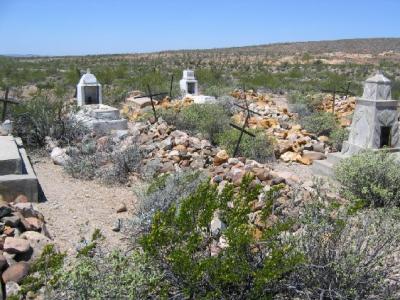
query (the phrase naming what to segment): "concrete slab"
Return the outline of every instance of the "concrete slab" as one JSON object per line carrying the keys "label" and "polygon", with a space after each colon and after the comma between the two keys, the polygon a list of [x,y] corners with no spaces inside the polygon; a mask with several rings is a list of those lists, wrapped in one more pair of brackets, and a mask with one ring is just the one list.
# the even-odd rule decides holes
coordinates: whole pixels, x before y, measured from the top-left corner
{"label": "concrete slab", "polygon": [[[38,202],[38,188],[39,190],[38,180],[27,155],[25,150],[22,146],[17,148],[21,161],[21,170],[20,174],[9,174],[0,176],[0,194],[6,202],[10,202],[14,200],[18,195],[24,195],[32,202]],[[15,144],[21,144],[21,142],[17,137]],[[13,136],[9,138],[14,139]]]}
{"label": "concrete slab", "polygon": [[13,137],[9,136],[0,136],[0,175],[13,174],[22,174],[22,161],[18,149],[17,145]]}

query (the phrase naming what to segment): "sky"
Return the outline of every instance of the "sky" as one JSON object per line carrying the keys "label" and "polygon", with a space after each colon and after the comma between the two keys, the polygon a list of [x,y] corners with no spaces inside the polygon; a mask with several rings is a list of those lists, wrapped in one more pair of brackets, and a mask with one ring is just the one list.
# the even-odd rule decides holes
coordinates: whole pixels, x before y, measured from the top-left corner
{"label": "sky", "polygon": [[378,37],[400,37],[400,0],[244,0],[240,1],[228,0],[129,0],[0,0],[0,54],[74,55],[150,52],[165,50],[214,48],[264,44],[282,42]]}

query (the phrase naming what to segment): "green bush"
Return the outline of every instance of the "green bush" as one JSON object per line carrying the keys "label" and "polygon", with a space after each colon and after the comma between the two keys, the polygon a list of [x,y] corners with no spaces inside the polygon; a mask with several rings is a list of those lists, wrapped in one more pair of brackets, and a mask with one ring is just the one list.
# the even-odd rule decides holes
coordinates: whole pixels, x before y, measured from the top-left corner
{"label": "green bush", "polygon": [[325,135],[329,136],[333,130],[334,131],[337,128],[338,124],[333,114],[325,112],[317,112],[312,114],[301,119],[301,124],[307,131],[315,134],[319,136],[321,135]]}
{"label": "green bush", "polygon": [[181,110],[179,113],[174,113],[169,110],[161,110],[161,116],[170,124],[174,125],[181,130],[186,130],[194,134],[200,133],[205,138],[216,144],[218,135],[229,127],[230,117],[228,113],[219,105],[209,103],[211,104],[194,104]]}
{"label": "green bush", "polygon": [[139,250],[134,250],[129,254],[124,254],[120,251],[116,251],[104,255],[102,250],[96,247],[91,250],[91,255],[80,255],[73,261],[65,265],[55,273],[57,279],[49,283],[47,287],[46,299],[56,300],[73,299],[80,299],[84,300],[95,299],[143,299],[155,297],[154,295],[163,296],[163,290],[166,284],[163,280],[163,275],[151,261],[148,256],[144,254]]}
{"label": "green bush", "polygon": [[[219,193],[216,186],[209,183],[202,184],[195,193],[181,201],[179,205],[172,205],[166,212],[159,212],[154,216],[151,231],[140,240],[145,252],[158,261],[165,269],[165,273],[175,284],[183,298],[227,299],[264,298],[269,299],[281,291],[279,281],[302,261],[302,257],[293,247],[284,234],[291,226],[291,222],[278,222],[263,231],[262,238],[258,242],[254,235],[254,225],[249,224],[249,215],[251,211],[251,202],[257,198],[261,191],[261,186],[252,184],[252,177],[245,177],[239,191],[235,194],[233,185],[228,185]],[[226,227],[221,236],[225,238],[229,246],[215,256],[210,256],[210,248],[213,242],[213,237],[209,227],[215,211],[219,212],[221,220],[225,223]],[[261,211],[263,218],[267,219],[271,214],[273,201],[280,187],[275,185],[266,195],[266,207]]]}
{"label": "green bush", "polygon": [[370,206],[374,207],[393,206],[400,206],[400,175],[399,171],[400,165],[395,159],[394,155],[384,151],[366,151],[343,160],[335,167],[335,177],[341,185],[341,194],[345,197],[350,200],[358,207]]}
{"label": "green bush", "polygon": [[[256,160],[261,163],[265,163],[274,159],[274,143],[272,139],[265,132],[261,131],[253,130],[249,130],[257,136],[255,138],[248,135],[244,134],[241,141],[238,153],[237,155]],[[218,136],[218,143],[222,148],[226,149],[231,156],[233,155],[240,133],[237,129],[230,129],[225,131]]]}
{"label": "green bush", "polygon": [[347,140],[349,136],[349,130],[345,128],[338,127],[331,132],[329,141],[332,146],[338,151],[341,151],[343,142]]}
{"label": "green bush", "polygon": [[291,275],[288,284],[294,292],[293,296],[301,297],[301,299],[394,299],[399,290],[399,286],[390,282],[390,278],[397,273],[397,264],[393,261],[394,253],[398,253],[400,240],[400,215],[398,209],[372,210],[360,211],[354,215],[348,215],[345,210],[334,204],[327,205],[314,200],[313,204],[307,207],[302,220],[303,228],[299,237],[298,246],[305,256],[304,262]]}

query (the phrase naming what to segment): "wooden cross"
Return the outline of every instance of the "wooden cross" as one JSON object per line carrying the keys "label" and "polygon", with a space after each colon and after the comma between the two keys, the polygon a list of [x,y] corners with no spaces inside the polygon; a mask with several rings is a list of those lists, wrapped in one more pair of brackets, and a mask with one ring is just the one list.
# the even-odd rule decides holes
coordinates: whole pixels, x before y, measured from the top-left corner
{"label": "wooden cross", "polygon": [[9,93],[9,89],[8,86],[5,90],[5,95],[4,99],[0,99],[0,102],[3,102],[2,120],[2,122],[4,122],[6,118],[7,107],[8,103],[15,104],[19,104],[19,103],[16,99],[10,98],[8,97]]}
{"label": "wooden cross", "polygon": [[335,102],[336,94],[344,95],[346,98],[350,95],[356,95],[350,91],[351,82],[349,81],[346,88],[338,89],[334,85],[333,89],[322,89],[321,91],[323,92],[332,94],[333,96],[332,112],[334,115],[335,111]]}
{"label": "wooden cross", "polygon": [[174,78],[174,74],[172,74],[171,77],[170,83],[170,87],[169,96],[172,101],[172,94],[173,84]]}
{"label": "wooden cross", "polygon": [[252,113],[255,114],[262,116],[258,113],[249,109],[248,103],[246,99],[245,102],[246,106],[243,106],[235,103],[234,105],[245,110],[246,110],[247,114],[244,122],[242,126],[243,127],[240,127],[234,124],[230,123],[230,126],[240,131],[240,134],[234,151],[233,156],[235,158],[238,153],[239,149],[242,138],[244,133],[254,138],[255,138],[255,135],[252,133],[246,130],[246,128],[248,125],[248,121],[251,116]]}
{"label": "wooden cross", "polygon": [[165,96],[169,94],[165,92],[164,92],[153,94],[151,90],[150,85],[147,85],[148,94],[147,95],[139,96],[134,97],[134,99],[142,98],[146,98],[146,97],[150,98],[153,112],[155,120],[157,121],[158,119],[156,112],[155,106],[154,102],[153,97]]}

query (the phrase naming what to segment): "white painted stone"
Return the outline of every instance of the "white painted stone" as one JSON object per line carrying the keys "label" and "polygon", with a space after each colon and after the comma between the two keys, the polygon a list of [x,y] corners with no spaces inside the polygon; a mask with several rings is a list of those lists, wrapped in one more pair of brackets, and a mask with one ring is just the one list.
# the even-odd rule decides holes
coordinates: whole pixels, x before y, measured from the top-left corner
{"label": "white painted stone", "polygon": [[189,70],[184,70],[183,73],[183,77],[180,81],[180,86],[181,92],[183,97],[190,95],[197,95],[199,94],[198,87],[198,82],[195,77],[194,72],[195,71]]}
{"label": "white painted stone", "polygon": [[100,83],[99,83],[94,75],[90,73],[90,70],[88,69],[86,74],[82,76],[77,86],[77,100],[78,106],[94,104],[102,104],[102,87]]}

